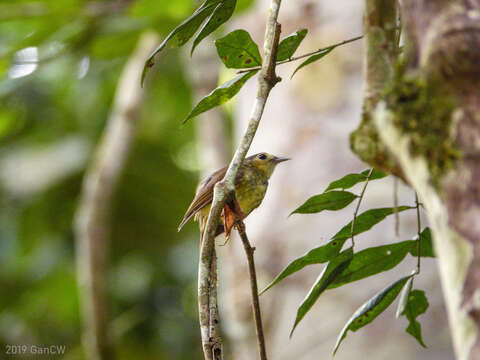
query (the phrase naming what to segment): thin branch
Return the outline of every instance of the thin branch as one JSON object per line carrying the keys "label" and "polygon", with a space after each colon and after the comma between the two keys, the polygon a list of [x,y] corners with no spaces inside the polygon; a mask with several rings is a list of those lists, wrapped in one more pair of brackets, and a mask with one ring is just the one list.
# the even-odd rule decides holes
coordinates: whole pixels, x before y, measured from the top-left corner
{"label": "thin branch", "polygon": [[[281,0],[271,0],[267,21],[264,43],[264,53],[263,66],[258,79],[258,90],[257,95],[247,129],[240,143],[228,168],[224,179],[216,184],[214,190],[214,195],[204,234],[204,240],[201,245],[199,268],[198,285],[199,316],[204,356],[206,360],[212,359],[212,346],[218,347],[218,344],[213,344],[210,338],[211,326],[216,327],[220,324],[210,324],[209,308],[210,300],[211,278],[210,273],[212,266],[215,245],[214,240],[217,227],[221,213],[227,200],[231,199],[234,191],[234,184],[237,172],[243,161],[250,147],[261,119],[268,96],[271,90],[279,80],[275,73],[275,62],[280,30],[280,26],[277,21]],[[218,337],[217,342],[222,341]]]}
{"label": "thin branch", "polygon": [[[315,51],[294,57],[291,57],[288,59],[276,62],[276,65],[280,65],[298,60],[307,57],[321,53],[322,53],[331,49],[363,38],[363,35],[352,38],[343,41],[323,48],[321,48]],[[236,72],[238,73],[243,73],[261,69],[261,65],[256,67],[252,67],[247,69],[243,69]]]}
{"label": "thin branch", "polygon": [[417,242],[417,265],[416,274],[420,273],[421,253],[421,229],[420,208],[420,204],[418,200],[418,195],[416,191],[415,193],[416,212],[417,216],[417,237],[418,235]]}
{"label": "thin branch", "polygon": [[252,306],[253,310],[257,336],[260,358],[262,360],[267,360],[266,350],[261,316],[257,282],[255,265],[254,260],[254,254],[255,248],[251,246],[249,240],[247,236],[245,227],[244,223],[241,221],[237,223],[237,228],[241,238],[244,247],[248,262],[250,282],[252,299]]}
{"label": "thin branch", "polygon": [[89,359],[98,360],[113,359],[113,348],[109,327],[107,291],[107,279],[109,220],[111,205],[117,184],[132,145],[137,124],[137,118],[143,97],[143,91],[138,87],[131,85],[139,83],[145,57],[149,54],[156,44],[158,39],[156,35],[149,34],[143,35],[138,47],[126,65],[122,74],[116,91],[114,104],[108,122],[101,139],[94,159],[85,175],[80,203],[75,219],[75,228],[77,267],[77,274],[80,290],[83,320],[85,324],[84,346]]}
{"label": "thin branch", "polygon": [[209,322],[210,326],[209,333],[210,338],[213,343],[211,350],[213,360],[223,360],[223,349],[221,339],[221,335],[220,330],[218,324],[220,323],[218,310],[217,293],[217,263],[216,252],[215,247],[213,250],[211,267],[210,270],[210,277],[209,282],[210,286],[209,293],[210,293],[209,300]]}
{"label": "thin branch", "polygon": [[352,249],[355,245],[354,238],[354,227],[360,206],[362,200],[367,187],[369,181],[373,171],[373,168],[371,168],[367,176],[367,178],[365,182],[355,209],[351,227],[351,233]]}

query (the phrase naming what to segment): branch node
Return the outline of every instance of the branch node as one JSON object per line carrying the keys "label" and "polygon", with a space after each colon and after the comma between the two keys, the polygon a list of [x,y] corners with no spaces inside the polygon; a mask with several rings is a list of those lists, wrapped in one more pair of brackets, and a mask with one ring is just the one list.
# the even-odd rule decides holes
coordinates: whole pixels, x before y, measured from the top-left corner
{"label": "branch node", "polygon": [[277,54],[278,46],[280,37],[281,29],[281,24],[276,21],[274,36],[271,51],[270,61],[266,70],[264,78],[271,90],[281,79],[276,75],[275,70]]}

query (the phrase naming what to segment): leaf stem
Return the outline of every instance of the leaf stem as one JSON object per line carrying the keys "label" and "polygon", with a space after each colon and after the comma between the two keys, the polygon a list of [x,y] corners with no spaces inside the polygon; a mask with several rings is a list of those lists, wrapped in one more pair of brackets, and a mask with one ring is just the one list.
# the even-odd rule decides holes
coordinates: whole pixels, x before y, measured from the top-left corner
{"label": "leaf stem", "polygon": [[398,209],[398,179],[395,175],[394,177],[393,196],[394,206],[395,226],[395,233],[396,237],[399,237],[400,221]]}
{"label": "leaf stem", "polygon": [[[312,52],[300,55],[295,57],[291,57],[288,59],[276,62],[276,65],[279,65],[291,62],[298,60],[324,52],[334,48],[363,38],[363,35],[352,38],[343,41],[317,50]],[[239,73],[249,72],[251,71],[261,69],[261,66],[255,66],[257,67],[253,67],[246,69],[242,69],[236,72]]]}
{"label": "leaf stem", "polygon": [[350,232],[351,234],[352,247],[353,249],[355,245],[354,238],[354,227],[357,216],[360,206],[362,200],[367,187],[368,183],[373,171],[373,168],[371,168],[367,176],[367,178],[364,185],[357,203],[356,209],[355,209]]}
{"label": "leaf stem", "polygon": [[417,242],[417,267],[416,274],[420,274],[421,254],[421,229],[420,208],[420,204],[418,200],[418,195],[416,191],[415,193],[416,212],[417,214],[417,237],[418,235]]}

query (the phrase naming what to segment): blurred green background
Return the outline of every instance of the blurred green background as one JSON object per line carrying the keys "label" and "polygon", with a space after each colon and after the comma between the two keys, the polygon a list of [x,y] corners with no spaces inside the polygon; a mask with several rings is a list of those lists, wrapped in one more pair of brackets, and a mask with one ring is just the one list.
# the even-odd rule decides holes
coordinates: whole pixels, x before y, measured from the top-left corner
{"label": "blurred green background", "polygon": [[[118,79],[125,63],[135,48],[140,35],[147,30],[155,30],[162,38],[193,11],[196,4],[193,0],[85,1],[78,0],[34,1],[11,0],[0,4],[0,259],[0,345],[3,350],[7,344],[62,344],[67,346],[66,359],[84,359],[80,343],[80,323],[72,224],[80,193],[82,178],[108,117]],[[115,199],[112,219],[109,284],[117,356],[122,359],[192,359],[201,355],[196,308],[196,285],[197,241],[195,227],[190,224],[180,234],[175,230],[197,182],[194,126],[179,126],[191,106],[191,90],[179,60],[181,52],[167,51],[158,62],[149,84],[140,120],[141,124]],[[252,1],[240,1],[239,6],[244,8]]]}

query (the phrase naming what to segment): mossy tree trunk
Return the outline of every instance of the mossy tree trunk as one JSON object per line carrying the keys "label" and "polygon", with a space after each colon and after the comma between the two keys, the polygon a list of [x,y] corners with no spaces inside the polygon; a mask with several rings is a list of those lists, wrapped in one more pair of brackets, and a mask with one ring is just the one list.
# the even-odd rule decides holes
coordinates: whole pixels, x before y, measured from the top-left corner
{"label": "mossy tree trunk", "polygon": [[364,112],[360,127],[351,136],[352,149],[364,160],[402,178],[414,188],[421,198],[427,213],[434,236],[439,268],[455,351],[458,359],[480,359],[480,92],[478,88],[480,81],[480,0],[402,0],[401,16],[405,33],[405,45],[402,52],[397,51],[395,29],[397,22],[395,2],[390,0],[365,0],[366,66]]}

